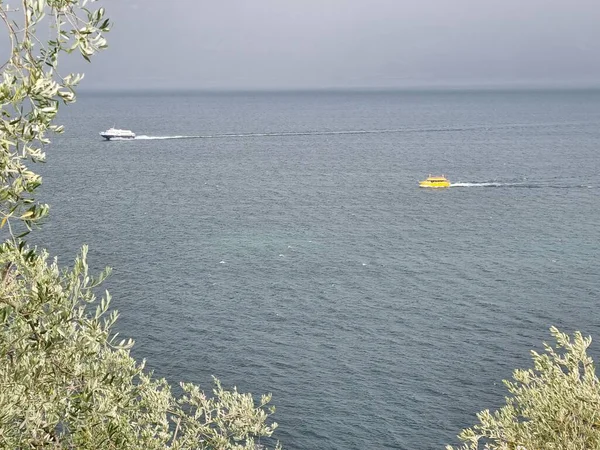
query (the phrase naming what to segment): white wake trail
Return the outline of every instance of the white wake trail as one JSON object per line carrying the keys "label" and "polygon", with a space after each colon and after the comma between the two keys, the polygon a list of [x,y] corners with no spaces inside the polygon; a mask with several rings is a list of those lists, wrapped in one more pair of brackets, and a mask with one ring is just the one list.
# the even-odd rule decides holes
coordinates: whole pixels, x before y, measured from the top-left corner
{"label": "white wake trail", "polygon": [[450,187],[495,187],[510,186],[515,184],[508,183],[488,182],[481,183],[465,182],[460,182],[458,183],[452,183],[451,182]]}
{"label": "white wake trail", "polygon": [[139,135],[135,137],[135,140],[155,140],[176,139],[185,139],[196,138],[207,137],[205,136],[185,136],[181,135],[173,136],[155,136]]}
{"label": "white wake trail", "polygon": [[[177,139],[213,139],[234,138],[257,137],[271,137],[304,136],[344,135],[361,134],[375,134],[396,133],[416,131],[419,130],[401,129],[374,129],[372,130],[342,130],[304,131],[277,132],[249,133],[230,133],[206,135],[186,135],[164,136],[157,136],[139,135],[135,137],[135,140],[154,140]],[[110,140],[122,140],[113,138]]]}

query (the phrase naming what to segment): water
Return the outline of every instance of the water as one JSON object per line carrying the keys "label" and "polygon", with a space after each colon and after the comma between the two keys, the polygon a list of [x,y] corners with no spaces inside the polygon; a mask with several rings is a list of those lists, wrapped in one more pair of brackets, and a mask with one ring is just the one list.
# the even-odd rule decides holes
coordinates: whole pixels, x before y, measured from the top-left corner
{"label": "water", "polygon": [[[122,315],[117,330],[137,341],[134,356],[148,359],[148,366],[174,383],[191,380],[210,390],[211,375],[218,375],[225,385],[256,393],[272,392],[280,427],[276,435],[289,449],[442,448],[464,427],[474,423],[476,411],[501,405],[505,391],[500,382],[516,367],[530,366],[529,349],[541,347],[551,325],[600,337],[597,313],[599,296],[600,214],[600,91],[518,92],[435,92],[167,94],[87,94],[60,114],[68,130],[48,149],[49,163],[43,167],[43,199],[52,205],[51,218],[38,238],[67,265],[83,242],[90,245],[90,263],[97,268],[110,264],[115,272],[106,285]],[[113,125],[134,130],[140,137],[134,141],[103,142],[97,133]],[[454,186],[434,192],[416,187],[427,174],[447,174]]]}

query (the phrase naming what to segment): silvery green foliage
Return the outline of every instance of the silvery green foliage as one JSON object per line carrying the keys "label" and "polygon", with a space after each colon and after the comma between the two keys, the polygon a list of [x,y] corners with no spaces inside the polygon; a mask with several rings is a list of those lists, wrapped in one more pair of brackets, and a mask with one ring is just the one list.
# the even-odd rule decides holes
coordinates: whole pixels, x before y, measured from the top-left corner
{"label": "silvery green foliage", "polygon": [[532,352],[534,367],[528,370],[516,370],[513,374],[513,381],[503,381],[512,396],[506,398],[506,405],[492,414],[488,409],[476,415],[479,421],[473,428],[463,430],[458,437],[465,443],[460,449],[469,450],[485,449],[498,450],[536,450],[540,449],[571,450],[600,449],[600,387],[592,359],[587,354],[587,349],[591,343],[591,337],[584,338],[580,332],[575,332],[572,338],[552,326],[551,332],[557,343],[554,348],[544,343],[545,353]]}
{"label": "silvery green foliage", "polygon": [[[62,77],[58,72],[58,56],[62,53],[77,52],[87,60],[98,51],[106,47],[106,41],[103,34],[109,30],[109,20],[104,18],[104,8],[86,9],[88,0],[18,0],[11,6],[4,0],[0,0],[0,20],[7,30],[10,53],[7,60],[1,65],[0,92],[1,115],[0,120],[0,226],[14,220],[24,223],[28,228],[48,214],[48,206],[37,203],[33,197],[34,192],[41,183],[41,177],[28,167],[27,162],[45,161],[43,146],[48,143],[47,131],[62,133],[63,127],[52,123],[60,103],[70,103],[75,101],[74,88],[83,77],[77,73]],[[50,36],[44,44],[36,36]]]}
{"label": "silvery green foliage", "polygon": [[193,384],[181,384],[184,393],[180,399],[175,398],[168,383],[163,379],[156,379],[130,356],[131,341],[119,340],[110,332],[118,313],[108,311],[110,298],[107,292],[99,301],[93,291],[109,272],[95,279],[88,274],[85,246],[71,271],[61,271],[56,262],[49,263],[47,253],[38,253],[23,244],[16,246],[8,242],[0,246],[0,338],[0,448],[112,449],[257,449],[261,436],[270,436],[277,424],[266,425],[273,410],[267,406],[271,396],[263,396],[257,404],[251,395],[223,389],[217,379],[212,395],[207,395]]}

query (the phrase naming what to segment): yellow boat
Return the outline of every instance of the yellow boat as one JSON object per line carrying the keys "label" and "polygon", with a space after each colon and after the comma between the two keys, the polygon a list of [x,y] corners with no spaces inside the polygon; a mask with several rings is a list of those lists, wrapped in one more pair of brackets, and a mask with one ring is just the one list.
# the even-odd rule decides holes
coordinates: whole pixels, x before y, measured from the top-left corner
{"label": "yellow boat", "polygon": [[419,182],[419,187],[432,188],[443,188],[450,187],[450,182],[444,175],[440,176],[434,176],[430,175],[427,179]]}

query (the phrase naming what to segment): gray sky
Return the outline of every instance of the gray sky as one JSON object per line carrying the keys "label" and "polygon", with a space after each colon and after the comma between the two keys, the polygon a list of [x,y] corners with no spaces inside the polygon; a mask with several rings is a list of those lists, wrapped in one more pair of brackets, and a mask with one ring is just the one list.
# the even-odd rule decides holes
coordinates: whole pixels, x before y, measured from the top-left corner
{"label": "gray sky", "polygon": [[77,63],[75,68],[86,72],[85,88],[255,89],[322,88],[495,85],[500,84],[600,84],[600,1],[594,0],[212,0],[103,0],[107,14],[113,21],[113,30],[109,35],[109,48],[90,65]]}

